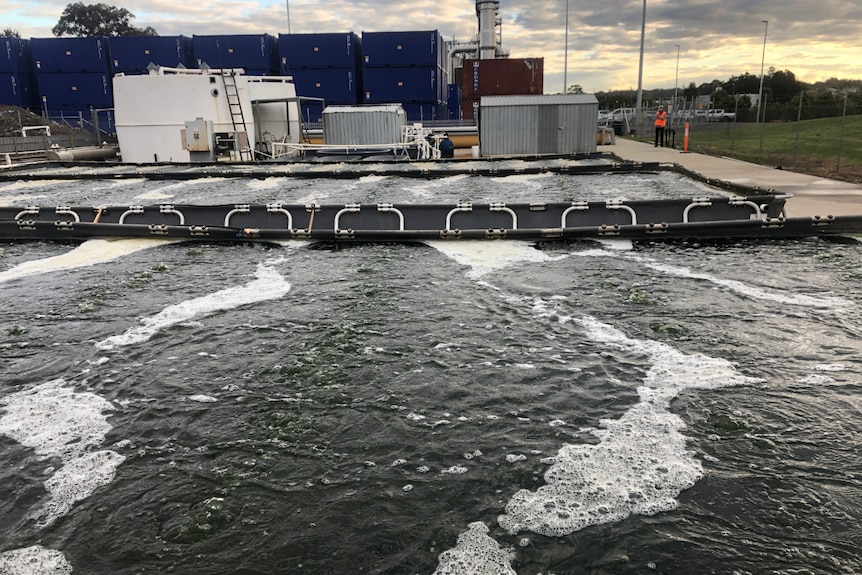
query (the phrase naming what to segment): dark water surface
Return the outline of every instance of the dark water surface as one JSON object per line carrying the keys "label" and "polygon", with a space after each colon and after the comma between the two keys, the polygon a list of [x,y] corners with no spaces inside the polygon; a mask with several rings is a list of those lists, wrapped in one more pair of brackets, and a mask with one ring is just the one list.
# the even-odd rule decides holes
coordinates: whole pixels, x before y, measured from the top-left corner
{"label": "dark water surface", "polygon": [[[825,574],[862,572],[862,358],[862,244],[852,239],[652,243],[619,242],[382,244],[205,244],[94,240],[81,245],[34,242],[0,244],[0,573],[246,573],[374,573],[663,574],[738,573]],[[671,174],[589,177],[450,178],[429,182],[401,179],[158,182],[90,182],[11,184],[0,189],[3,205],[189,202],[496,201],[703,196],[706,188]]]}

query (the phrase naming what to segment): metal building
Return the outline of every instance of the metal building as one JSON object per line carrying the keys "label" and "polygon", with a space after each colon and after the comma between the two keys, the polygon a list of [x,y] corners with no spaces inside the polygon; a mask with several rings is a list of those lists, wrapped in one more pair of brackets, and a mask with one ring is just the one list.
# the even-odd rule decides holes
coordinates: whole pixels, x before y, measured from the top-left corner
{"label": "metal building", "polygon": [[502,96],[485,96],[481,97],[479,125],[480,151],[482,156],[519,155],[543,155],[589,153],[596,151],[597,141],[596,137],[598,105],[597,98],[592,94],[574,94],[570,95]]}
{"label": "metal building", "polygon": [[323,111],[324,141],[325,145],[366,145],[389,144],[400,142],[402,127],[406,125],[406,113],[400,104],[383,104],[367,106],[329,106]]}

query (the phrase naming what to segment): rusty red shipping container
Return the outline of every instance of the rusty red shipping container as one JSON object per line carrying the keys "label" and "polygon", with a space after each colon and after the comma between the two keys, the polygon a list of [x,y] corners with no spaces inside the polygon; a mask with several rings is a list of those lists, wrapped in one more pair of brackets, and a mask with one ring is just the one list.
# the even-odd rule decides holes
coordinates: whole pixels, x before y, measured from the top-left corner
{"label": "rusty red shipping container", "polygon": [[503,59],[465,60],[463,64],[462,79],[462,89],[463,99],[476,98],[486,95],[538,95],[543,94],[544,58],[524,58],[522,59]]}

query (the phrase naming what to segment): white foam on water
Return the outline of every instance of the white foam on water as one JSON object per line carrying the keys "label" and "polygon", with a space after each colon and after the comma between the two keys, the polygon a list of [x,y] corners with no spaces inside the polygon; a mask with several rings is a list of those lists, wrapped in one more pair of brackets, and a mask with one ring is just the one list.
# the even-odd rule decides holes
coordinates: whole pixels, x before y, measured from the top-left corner
{"label": "white foam on water", "polygon": [[561,322],[572,322],[580,326],[593,341],[612,347],[647,356],[652,365],[638,390],[640,401],[617,420],[600,420],[600,428],[588,431],[600,441],[596,444],[568,444],[547,461],[553,464],[545,474],[546,484],[535,491],[521,490],[514,495],[498,519],[501,526],[512,534],[522,531],[531,531],[548,536],[563,536],[592,525],[621,521],[633,514],[650,515],[676,508],[678,494],[691,487],[703,474],[701,462],[687,448],[687,439],[682,432],[685,426],[682,419],[670,411],[670,401],[685,389],[708,389],[737,385],[750,385],[760,380],[738,374],[730,362],[700,354],[687,355],[663,343],[629,338],[620,330],[589,317],[578,319],[562,318]]}
{"label": "white foam on water", "polygon": [[0,553],[0,574],[7,575],[65,575],[73,573],[73,568],[60,551],[49,549],[38,545],[25,548],[12,550]]}
{"label": "white foam on water", "polygon": [[253,190],[267,190],[282,187],[289,179],[285,177],[268,177],[264,179],[253,179],[248,181],[248,187]]}
{"label": "white foam on water", "polygon": [[[58,184],[57,182],[52,180],[18,180],[20,181],[11,182],[0,188],[0,193],[12,192],[31,188],[48,187]],[[14,195],[9,198],[16,199],[22,199],[22,196]],[[46,197],[43,195],[38,196],[32,196],[35,197]]]}
{"label": "white foam on water", "polygon": [[111,261],[140,250],[166,245],[177,240],[140,238],[136,239],[109,240],[99,239],[88,240],[67,253],[47,258],[25,262],[4,271],[0,272],[0,283],[16,279],[47,273],[72,269],[95,265]]}
{"label": "white foam on water", "polygon": [[34,517],[40,526],[48,525],[69,511],[76,502],[86,498],[97,488],[112,481],[117,468],[125,458],[115,452],[106,450],[92,451],[102,444],[110,428],[105,413],[114,410],[110,402],[93,393],[76,391],[62,379],[56,379],[23,391],[17,392],[0,399],[3,412],[0,416],[0,433],[33,450],[39,459],[59,459],[63,465],[47,479],[45,486],[51,496]]}
{"label": "white foam on water", "polygon": [[466,275],[472,279],[478,279],[487,274],[513,266],[525,263],[538,263],[560,259],[568,256],[562,256],[552,257],[541,251],[536,249],[532,243],[516,240],[510,241],[480,240],[451,242],[443,240],[428,240],[427,244],[453,259],[460,264],[471,268]]}
{"label": "white foam on water", "polygon": [[169,199],[175,197],[177,192],[181,191],[186,188],[201,185],[206,185],[226,180],[224,178],[205,178],[201,179],[195,179],[183,181],[148,190],[140,195],[135,196],[135,199],[146,200],[156,200]]}
{"label": "white foam on water", "polygon": [[511,563],[515,556],[514,551],[510,548],[501,548],[499,544],[488,535],[489,529],[482,521],[469,524],[467,531],[459,535],[455,547],[440,554],[438,566],[432,575],[452,575],[456,574],[473,575],[516,575],[516,571],[512,568]]}
{"label": "white foam on water", "polygon": [[836,372],[843,371],[847,369],[843,364],[819,364],[813,367],[814,371],[819,371]]}
{"label": "white foam on water", "polygon": [[403,186],[403,190],[412,194],[417,198],[424,199],[429,198],[434,199],[439,196],[438,190],[457,190],[462,188],[460,182],[472,177],[466,174],[460,174],[442,178],[422,181],[422,183],[417,185]]}
{"label": "white foam on water", "polygon": [[190,402],[191,401],[201,403],[213,403],[218,402],[217,398],[203,394],[198,394],[187,397]]}
{"label": "white foam on water", "polygon": [[545,173],[531,174],[519,174],[490,178],[490,180],[496,183],[529,183],[555,176],[556,175],[550,172],[543,172]]}
{"label": "white foam on water", "polygon": [[824,308],[846,307],[852,305],[849,300],[837,296],[823,295],[794,294],[772,291],[747,284],[741,281],[718,277],[711,274],[695,272],[688,268],[671,265],[640,256],[630,256],[635,260],[652,269],[673,276],[706,281],[735,292],[755,299],[783,304],[805,307]]}
{"label": "white foam on water", "polygon": [[291,286],[282,275],[273,268],[264,264],[259,264],[255,274],[256,279],[242,286],[236,286],[169,306],[154,316],[141,318],[141,325],[130,329],[122,334],[110,337],[96,343],[96,347],[104,351],[147,341],[157,333],[172,326],[210,315],[214,313],[252,304],[281,298],[289,291]]}

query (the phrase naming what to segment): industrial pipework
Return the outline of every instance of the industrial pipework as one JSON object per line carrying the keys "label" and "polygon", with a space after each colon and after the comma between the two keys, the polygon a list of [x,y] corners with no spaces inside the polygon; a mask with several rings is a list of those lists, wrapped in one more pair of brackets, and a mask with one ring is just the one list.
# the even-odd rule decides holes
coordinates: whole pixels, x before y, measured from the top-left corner
{"label": "industrial pipework", "polygon": [[499,0],[476,0],[476,11],[479,22],[479,59],[494,59],[497,53],[497,40],[496,27],[501,23],[498,17],[499,7]]}

